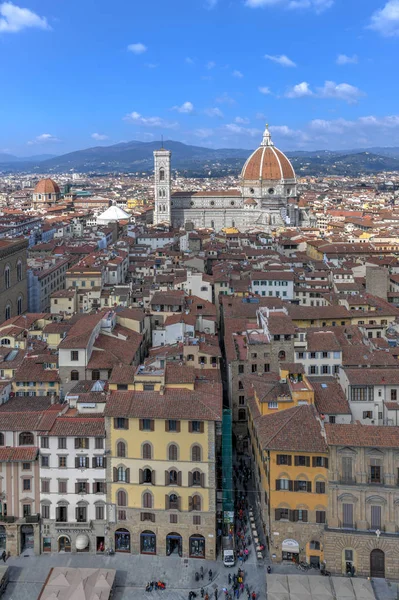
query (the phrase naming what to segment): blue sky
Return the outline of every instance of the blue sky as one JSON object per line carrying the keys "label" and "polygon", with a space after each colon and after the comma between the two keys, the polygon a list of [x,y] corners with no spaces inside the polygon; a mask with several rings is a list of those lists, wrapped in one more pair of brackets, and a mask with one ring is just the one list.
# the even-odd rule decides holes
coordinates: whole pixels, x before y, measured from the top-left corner
{"label": "blue sky", "polygon": [[17,0],[13,3],[0,1],[0,149],[22,156],[45,153],[59,154],[81,148],[137,139],[145,141],[167,138],[204,146],[253,148],[258,145],[265,122],[269,122],[275,143],[284,149],[340,149],[379,145],[399,145],[398,69],[399,33],[399,0],[145,0]]}

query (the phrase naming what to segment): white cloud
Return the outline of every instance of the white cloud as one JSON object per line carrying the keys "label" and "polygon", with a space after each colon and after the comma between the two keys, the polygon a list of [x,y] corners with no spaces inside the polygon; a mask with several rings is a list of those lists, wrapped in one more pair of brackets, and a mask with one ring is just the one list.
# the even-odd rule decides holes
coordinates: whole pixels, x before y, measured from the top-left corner
{"label": "white cloud", "polygon": [[350,56],[343,54],[339,54],[336,60],[336,64],[341,65],[353,64],[357,64],[358,63],[358,59],[357,55],[353,54],[355,55]]}
{"label": "white cloud", "polygon": [[298,98],[302,97],[311,96],[313,95],[313,93],[309,87],[308,83],[304,81],[296,85],[289,89],[285,95],[289,98]]}
{"label": "white cloud", "polygon": [[224,127],[225,131],[237,135],[243,135],[252,137],[256,137],[261,135],[261,130],[254,128],[245,128],[237,124],[233,123],[229,124],[226,124]]}
{"label": "white cloud", "polygon": [[264,58],[285,67],[296,67],[296,63],[294,62],[289,58],[285,55],[271,55],[265,54]]}
{"label": "white cloud", "polygon": [[265,121],[267,117],[266,116],[265,114],[261,112],[257,112],[255,116],[255,118],[261,120]]}
{"label": "white cloud", "polygon": [[155,63],[146,63],[145,66],[150,69],[154,69],[158,67],[159,65]]}
{"label": "white cloud", "polygon": [[281,6],[282,8],[295,9],[306,9],[313,10],[317,14],[319,14],[333,5],[334,0],[246,0],[245,5],[251,8],[263,8],[273,6]]}
{"label": "white cloud", "polygon": [[127,49],[131,52],[137,55],[139,55],[144,53],[147,51],[147,47],[144,44],[140,43],[134,43],[129,45],[128,45]]}
{"label": "white cloud", "polygon": [[216,62],[212,61],[208,61],[207,65],[206,66],[208,70],[211,70],[216,67]]}
{"label": "white cloud", "polygon": [[366,95],[360,89],[356,87],[346,83],[342,83],[338,84],[332,81],[326,81],[323,87],[317,89],[318,95],[323,98],[335,98],[343,100],[351,104],[356,103],[360,97]]}
{"label": "white cloud", "polygon": [[382,9],[377,10],[371,17],[369,28],[374,30],[386,37],[395,36],[399,36],[399,0],[389,0]]}
{"label": "white cloud", "polygon": [[224,118],[223,112],[217,107],[213,107],[215,108],[208,108],[204,110],[204,112],[207,116],[212,117]]}
{"label": "white cloud", "polygon": [[98,133],[95,133],[91,134],[92,139],[96,140],[97,141],[101,141],[108,140],[109,138],[107,135]]}
{"label": "white cloud", "polygon": [[175,110],[180,113],[185,114],[192,114],[194,111],[194,106],[191,102],[187,101],[180,106],[174,106],[171,110]]}
{"label": "white cloud", "polygon": [[47,30],[51,29],[45,17],[41,17],[27,8],[22,8],[17,6],[10,2],[5,2],[0,4],[0,33],[16,33],[27,28],[37,28]]}
{"label": "white cloud", "polygon": [[245,118],[237,116],[236,118],[235,116],[234,122],[238,124],[245,125],[245,124],[249,124],[250,120],[247,118]]}
{"label": "white cloud", "polygon": [[221,96],[217,97],[215,101],[220,104],[228,104],[232,105],[236,103],[234,99],[226,92],[224,92]]}
{"label": "white cloud", "polygon": [[234,77],[239,78],[243,78],[243,76],[242,72],[238,70],[234,70],[232,74]]}
{"label": "white cloud", "polygon": [[33,140],[28,141],[27,144],[30,145],[43,144],[60,142],[60,140],[55,136],[51,134],[47,133],[44,133],[39,135]]}
{"label": "white cloud", "polygon": [[215,8],[218,2],[218,0],[206,0],[206,8],[211,9]]}
{"label": "white cloud", "polygon": [[267,95],[271,94],[271,91],[269,87],[265,86],[261,86],[257,88],[261,94]]}
{"label": "white cloud", "polygon": [[178,128],[178,123],[174,122],[166,121],[166,120],[156,116],[152,117],[144,117],[139,113],[135,111],[128,114],[123,118],[128,122],[147,127],[152,127],[170,129],[174,129]]}
{"label": "white cloud", "polygon": [[198,128],[193,131],[193,134],[197,137],[201,139],[205,139],[211,137],[213,134],[214,133],[212,129],[206,128]]}
{"label": "white cloud", "polygon": [[191,65],[193,65],[195,61],[193,61],[195,60],[189,57],[186,57],[185,59],[185,63]]}

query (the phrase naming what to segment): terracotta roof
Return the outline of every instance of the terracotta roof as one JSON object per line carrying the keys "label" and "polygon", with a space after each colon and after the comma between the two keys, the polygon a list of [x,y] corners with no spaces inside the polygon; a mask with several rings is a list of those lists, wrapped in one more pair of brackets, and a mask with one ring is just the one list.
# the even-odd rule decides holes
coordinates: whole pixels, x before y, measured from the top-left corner
{"label": "terracotta roof", "polygon": [[93,416],[93,417],[80,416],[76,417],[63,416],[57,418],[53,426],[49,432],[49,436],[74,436],[78,437],[81,436],[88,437],[86,436],[105,437],[105,422],[104,417]]}
{"label": "terracotta roof", "polygon": [[167,384],[182,384],[189,383],[193,384],[196,378],[195,371],[194,367],[187,366],[186,364],[181,365],[177,363],[168,362],[166,365],[166,373],[165,380]]}
{"label": "terracotta roof", "polygon": [[363,368],[351,369],[345,368],[344,371],[349,381],[349,385],[399,385],[399,369],[396,367],[392,368],[378,368],[374,369],[370,368]]}
{"label": "terracotta roof", "polygon": [[341,346],[335,336],[334,332],[326,330],[315,332],[309,332],[306,337],[307,343],[307,350],[310,352],[318,352],[322,351],[325,352],[341,351]]}
{"label": "terracotta roof", "polygon": [[109,384],[132,384],[134,379],[135,374],[137,370],[137,367],[133,365],[127,365],[119,366],[120,365],[113,367],[111,377],[109,380]]}
{"label": "terracotta roof", "polygon": [[[17,370],[14,378],[16,382],[31,382],[29,381],[38,382],[60,382],[59,374],[57,369],[45,369],[41,363],[36,363],[34,355],[29,357],[25,358],[21,365]],[[49,362],[56,361],[58,358],[49,356]]]}
{"label": "terracotta roof", "polygon": [[[263,449],[278,451],[305,452],[313,453],[317,452],[325,454],[328,450],[327,445],[322,433],[322,426],[317,417],[316,411],[314,405],[305,405],[279,411],[270,415],[260,416],[255,419],[255,425],[259,441]],[[255,399],[250,399],[249,403],[252,414],[254,414],[253,407],[255,403]],[[305,430],[307,435],[302,435]]]}
{"label": "terracotta roof", "polygon": [[39,450],[37,447],[0,447],[0,462],[31,462],[35,460],[38,454]]}
{"label": "terracotta roof", "polygon": [[222,417],[222,392],[221,385],[212,382],[204,385],[200,391],[195,390],[177,389],[165,390],[163,395],[157,392],[142,392],[138,391],[120,392],[112,392],[105,410],[105,416],[114,417],[198,420],[220,421]]}
{"label": "terracotta roof", "polygon": [[327,441],[329,445],[342,446],[377,447],[399,448],[399,427],[395,426],[377,426],[363,425],[359,423],[349,424],[331,424],[325,423],[325,430],[327,437]]}
{"label": "terracotta roof", "polygon": [[48,178],[46,179],[40,180],[36,185],[34,189],[34,193],[43,194],[47,194],[51,193],[58,194],[60,193],[60,189],[57,183],[52,180],[53,179]]}
{"label": "terracotta roof", "polygon": [[249,157],[242,170],[241,176],[242,180],[247,180],[251,181],[260,180],[271,181],[275,180],[279,181],[285,179],[295,179],[295,172],[288,158],[279,150],[273,146],[261,146]]}
{"label": "terracotta roof", "polygon": [[314,395],[315,406],[320,414],[330,414],[334,415],[339,414],[351,414],[348,402],[340,385],[333,377],[325,377],[318,380],[310,377],[309,379],[313,387],[315,396]]}

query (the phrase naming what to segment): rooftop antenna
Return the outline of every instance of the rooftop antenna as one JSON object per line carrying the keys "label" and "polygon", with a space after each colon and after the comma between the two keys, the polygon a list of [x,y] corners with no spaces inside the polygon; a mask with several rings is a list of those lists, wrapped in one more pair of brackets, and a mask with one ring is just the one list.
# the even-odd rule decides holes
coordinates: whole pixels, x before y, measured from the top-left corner
{"label": "rooftop antenna", "polygon": [[164,149],[163,136],[162,134],[161,137],[161,149]]}

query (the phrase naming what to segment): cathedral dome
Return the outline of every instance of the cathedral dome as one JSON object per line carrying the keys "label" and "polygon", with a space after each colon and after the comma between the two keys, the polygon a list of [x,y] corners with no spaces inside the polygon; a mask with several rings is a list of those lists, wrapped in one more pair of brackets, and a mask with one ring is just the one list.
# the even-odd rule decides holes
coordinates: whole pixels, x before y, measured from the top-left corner
{"label": "cathedral dome", "polygon": [[242,181],[274,181],[295,180],[295,172],[289,160],[281,151],[274,147],[267,125],[259,148],[253,152],[244,165],[241,174]]}
{"label": "cathedral dome", "polygon": [[49,178],[45,178],[47,179],[40,180],[35,187],[34,192],[34,193],[43,194],[60,194],[60,189],[57,183],[55,182],[51,179]]}

